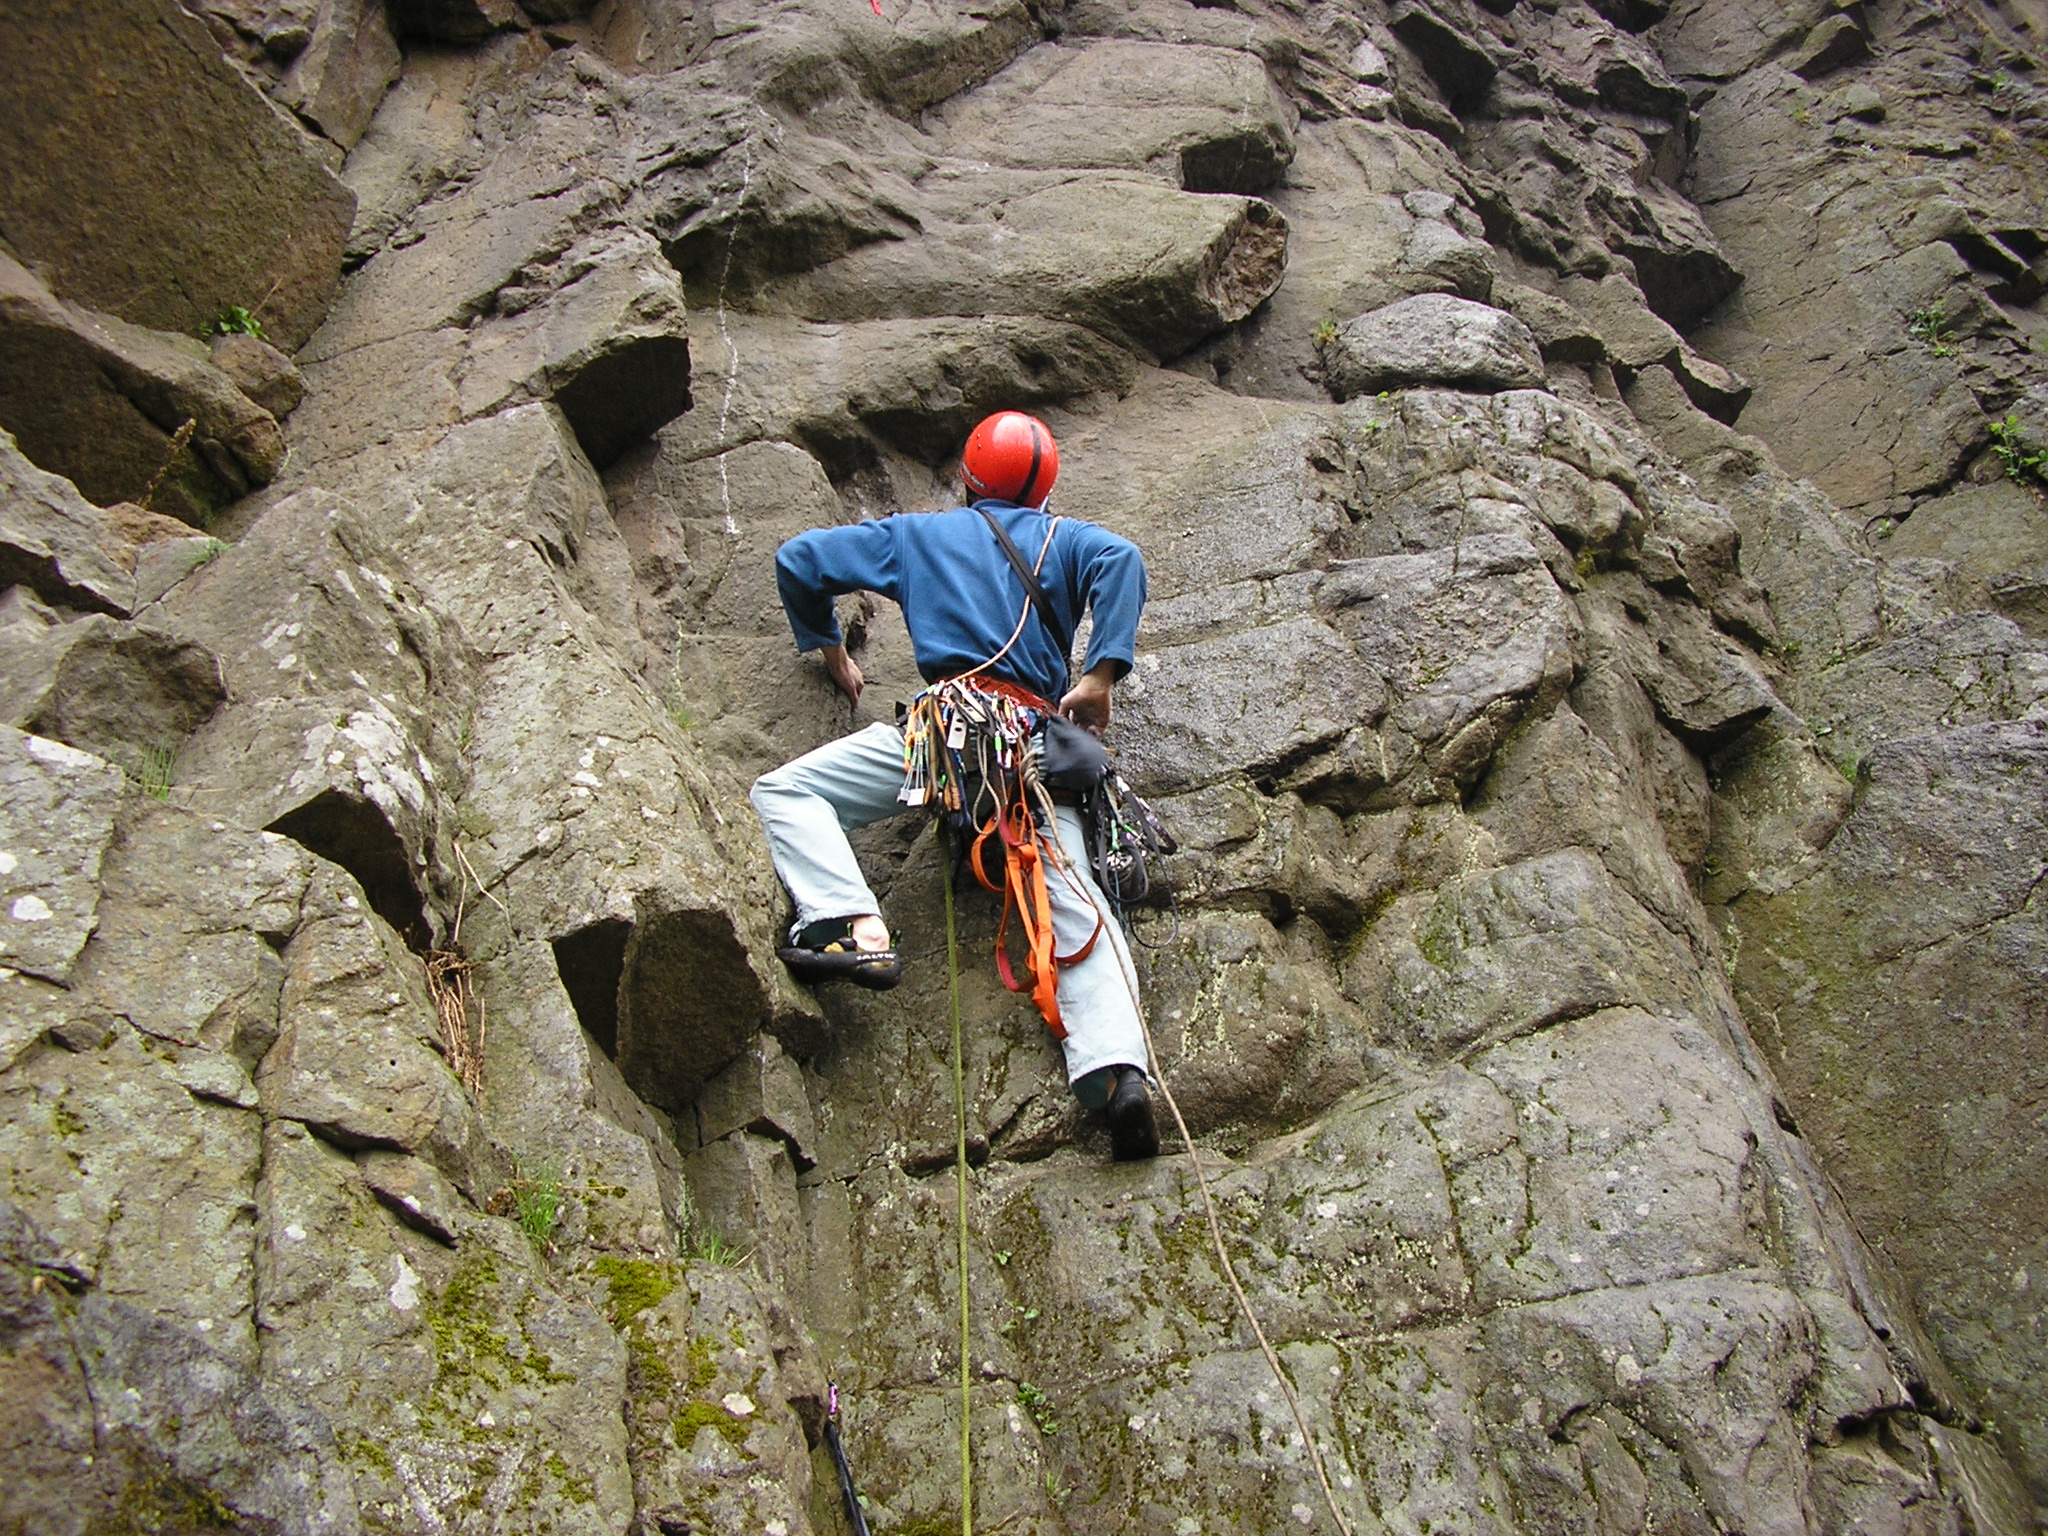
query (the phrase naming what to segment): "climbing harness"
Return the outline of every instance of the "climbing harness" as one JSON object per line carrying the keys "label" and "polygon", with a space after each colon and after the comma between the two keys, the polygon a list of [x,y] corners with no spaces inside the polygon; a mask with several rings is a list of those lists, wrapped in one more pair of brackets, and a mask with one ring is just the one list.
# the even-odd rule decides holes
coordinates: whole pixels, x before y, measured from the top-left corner
{"label": "climbing harness", "polygon": [[[904,712],[905,785],[899,797],[910,805],[931,805],[961,847],[976,882],[1004,901],[994,944],[997,969],[1006,989],[1029,995],[1056,1040],[1067,1035],[1057,999],[1057,968],[1078,963],[1091,954],[1103,928],[1102,918],[1076,951],[1062,955],[1055,946],[1049,881],[1073,878],[1056,834],[1054,791],[1043,770],[1045,732],[1060,718],[1054,705],[1012,684],[981,677],[961,677],[934,684],[919,693]],[[1014,917],[1025,953],[1022,979],[1010,957],[1007,938]]]}

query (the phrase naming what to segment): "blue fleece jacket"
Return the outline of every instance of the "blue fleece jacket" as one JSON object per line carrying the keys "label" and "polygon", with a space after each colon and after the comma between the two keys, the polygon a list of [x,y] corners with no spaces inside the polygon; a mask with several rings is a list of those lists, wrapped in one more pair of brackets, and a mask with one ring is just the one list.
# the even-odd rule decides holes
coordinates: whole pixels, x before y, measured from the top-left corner
{"label": "blue fleece jacket", "polygon": [[[888,598],[902,607],[919,671],[928,682],[970,670],[994,655],[1011,636],[1028,601],[1024,587],[978,510],[962,508],[944,512],[900,514],[858,524],[809,531],[784,542],[776,557],[778,590],[800,649],[807,652],[841,642],[832,597],[864,589]],[[1035,565],[1059,617],[1072,634],[1086,608],[1095,614],[1083,671],[1110,660],[1120,676],[1134,663],[1136,629],[1147,590],[1143,560],[1135,544],[1088,522],[1060,517],[1045,548],[1051,515],[992,499],[978,504],[993,512],[1029,563]],[[1034,610],[1015,646],[987,674],[1021,685],[1055,702],[1068,690],[1067,662]]]}

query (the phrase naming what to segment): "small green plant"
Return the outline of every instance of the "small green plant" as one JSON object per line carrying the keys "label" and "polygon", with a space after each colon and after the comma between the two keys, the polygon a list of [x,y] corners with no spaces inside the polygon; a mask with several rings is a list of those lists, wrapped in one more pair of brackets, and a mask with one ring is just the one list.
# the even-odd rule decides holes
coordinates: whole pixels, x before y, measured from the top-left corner
{"label": "small green plant", "polygon": [[670,718],[680,731],[689,732],[695,729],[698,722],[693,711],[686,705],[669,706],[668,713]]}
{"label": "small green plant", "polygon": [[1017,1303],[1011,1303],[1012,1315],[996,1326],[998,1333],[1004,1335],[1011,1333],[1019,1323],[1035,1322],[1040,1317],[1040,1310],[1036,1307],[1026,1307]]}
{"label": "small green plant", "polygon": [[175,746],[166,742],[139,749],[136,767],[130,770],[129,776],[144,793],[157,800],[168,800],[176,754]]}
{"label": "small green plant", "polygon": [[2026,452],[2017,417],[2009,414],[2005,419],[1988,423],[1993,449],[2009,478],[2021,483],[2031,480],[2037,483],[2048,484],[2048,449]]}
{"label": "small green plant", "polygon": [[521,1229],[541,1252],[551,1254],[554,1250],[554,1238],[560,1226],[563,1199],[559,1173],[552,1165],[545,1165],[532,1176],[522,1176],[511,1185],[513,1214]]}
{"label": "small green plant", "polygon": [[1031,1383],[1020,1381],[1017,1385],[1017,1398],[1041,1434],[1049,1438],[1060,1434],[1060,1426],[1049,1398],[1043,1391]]}
{"label": "small green plant", "polygon": [[230,306],[216,318],[209,329],[209,334],[227,335],[240,334],[252,336],[259,340],[267,340],[261,323],[249,309],[241,306]]}
{"label": "small green plant", "polygon": [[1812,113],[1808,107],[1800,106],[1792,110],[1790,115],[1793,120],[1803,126],[1811,126],[1814,120]]}
{"label": "small green plant", "polygon": [[1937,300],[1933,303],[1916,311],[1909,317],[1906,329],[1909,337],[1929,346],[1936,356],[1945,358],[1956,356],[1953,332],[1945,313],[1945,301]]}
{"label": "small green plant", "polygon": [[750,1255],[750,1251],[741,1249],[707,1224],[699,1223],[693,1232],[688,1255],[689,1259],[723,1268],[734,1268],[744,1263]]}
{"label": "small green plant", "polygon": [[1339,327],[1333,318],[1326,317],[1316,325],[1312,334],[1313,343],[1319,349],[1326,347],[1336,339]]}

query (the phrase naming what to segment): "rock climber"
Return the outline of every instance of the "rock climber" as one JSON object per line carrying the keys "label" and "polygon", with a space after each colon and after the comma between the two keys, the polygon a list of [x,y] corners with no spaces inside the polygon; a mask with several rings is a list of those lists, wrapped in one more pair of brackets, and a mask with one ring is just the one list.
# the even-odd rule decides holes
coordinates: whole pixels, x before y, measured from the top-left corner
{"label": "rock climber", "polygon": [[[1060,461],[1052,432],[1037,418],[1009,410],[984,419],[967,439],[960,470],[971,504],[945,512],[903,514],[800,534],[781,545],[776,558],[778,590],[801,652],[819,652],[830,679],[857,704],[865,677],[843,642],[832,599],[859,590],[899,603],[926,687],[903,712],[904,724],[873,723],[762,775],[750,792],[796,915],[782,959],[803,980],[845,978],[878,991],[897,985],[902,964],[846,833],[913,808],[937,809],[974,844],[972,863],[981,882],[1014,898],[1031,957],[1034,998],[1063,1047],[1070,1086],[1084,1108],[1106,1108],[1114,1155],[1121,1161],[1150,1157],[1159,1150],[1135,972],[1121,928],[1090,871],[1085,831],[1073,796],[1040,782],[1038,769],[1056,756],[1047,742],[1101,734],[1110,722],[1112,685],[1131,668],[1147,577],[1136,545],[1095,525],[1047,510]],[[1094,617],[1080,676],[1071,678],[1068,639],[1085,611]],[[1007,858],[1008,877],[987,874],[988,853]],[[1008,985],[1014,982],[999,931],[998,958]]]}

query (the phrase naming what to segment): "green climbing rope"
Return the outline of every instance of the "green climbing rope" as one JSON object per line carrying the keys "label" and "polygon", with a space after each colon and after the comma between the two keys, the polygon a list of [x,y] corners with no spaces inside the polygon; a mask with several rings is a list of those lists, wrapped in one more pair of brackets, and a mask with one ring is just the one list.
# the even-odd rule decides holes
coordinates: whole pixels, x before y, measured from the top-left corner
{"label": "green climbing rope", "polygon": [[972,1536],[970,1326],[970,1302],[968,1264],[968,1175],[963,1035],[959,995],[959,971],[955,917],[953,866],[949,848],[942,838],[940,848],[944,872],[944,893],[956,1130],[957,1256],[960,1330],[960,1421],[959,1434],[962,1536]]}

